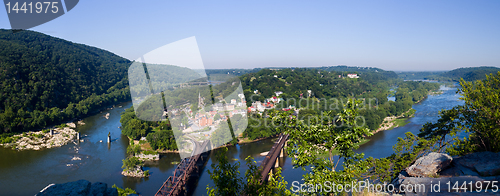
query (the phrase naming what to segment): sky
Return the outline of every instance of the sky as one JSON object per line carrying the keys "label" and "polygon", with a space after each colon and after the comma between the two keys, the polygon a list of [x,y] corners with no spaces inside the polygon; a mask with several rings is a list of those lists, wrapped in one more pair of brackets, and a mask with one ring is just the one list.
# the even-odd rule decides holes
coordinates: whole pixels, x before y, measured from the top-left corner
{"label": "sky", "polygon": [[[374,67],[397,71],[426,71],[449,70],[462,67],[489,66],[500,66],[500,0],[471,1],[453,0],[413,1],[387,0],[367,1],[358,0],[352,1],[317,0],[311,1],[250,0],[168,1],[108,1],[82,0],[69,12],[51,21],[30,29],[67,40],[104,49],[131,60],[136,59],[152,50],[176,41],[195,36],[205,68],[309,67],[345,65],[351,66]],[[0,9],[0,28],[10,29],[10,24],[5,9]]]}

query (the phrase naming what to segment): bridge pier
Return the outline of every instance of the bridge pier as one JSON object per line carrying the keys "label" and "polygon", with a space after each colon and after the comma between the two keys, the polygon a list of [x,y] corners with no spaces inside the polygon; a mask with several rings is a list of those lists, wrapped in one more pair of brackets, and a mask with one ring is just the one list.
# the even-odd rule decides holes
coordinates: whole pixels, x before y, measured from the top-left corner
{"label": "bridge pier", "polygon": [[268,176],[268,181],[271,180],[271,176],[274,174],[272,169],[271,169]]}

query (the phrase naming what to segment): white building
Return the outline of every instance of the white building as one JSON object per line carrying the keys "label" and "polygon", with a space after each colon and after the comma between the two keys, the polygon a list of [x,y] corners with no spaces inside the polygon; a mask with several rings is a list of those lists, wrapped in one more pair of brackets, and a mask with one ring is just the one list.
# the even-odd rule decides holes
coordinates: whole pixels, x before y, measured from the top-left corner
{"label": "white building", "polygon": [[281,95],[282,94],[284,93],[281,91],[275,91],[277,92],[273,92],[275,93],[277,97]]}
{"label": "white building", "polygon": [[347,77],[352,78],[358,78],[360,77],[356,74],[348,74]]}

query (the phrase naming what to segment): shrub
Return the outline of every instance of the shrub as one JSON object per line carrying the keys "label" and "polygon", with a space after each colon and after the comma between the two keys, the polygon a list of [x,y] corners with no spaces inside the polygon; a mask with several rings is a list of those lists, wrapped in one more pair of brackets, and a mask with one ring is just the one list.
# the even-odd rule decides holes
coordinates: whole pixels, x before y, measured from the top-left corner
{"label": "shrub", "polygon": [[144,176],[147,177],[150,175],[149,172],[149,170],[145,170],[147,171],[144,171]]}
{"label": "shrub", "polygon": [[112,188],[116,188],[118,192],[118,195],[121,196],[126,196],[130,194],[136,194],[136,191],[132,189],[128,188],[123,189],[116,186],[116,185],[115,183],[112,187]]}
{"label": "shrub", "polygon": [[148,155],[154,155],[159,154],[155,151],[143,151],[143,154]]}
{"label": "shrub", "polygon": [[69,127],[67,124],[63,123],[64,124],[57,125],[54,127],[60,128],[61,128],[61,129],[65,127]]}
{"label": "shrub", "polygon": [[122,168],[125,170],[129,170],[129,171],[133,169],[138,165],[142,164],[142,162],[137,158],[139,157],[130,157],[128,158],[127,158],[123,160],[122,159],[123,164]]}
{"label": "shrub", "polygon": [[7,137],[2,139],[1,138],[0,143],[4,144],[5,143],[10,143],[14,141],[13,138],[9,137]]}
{"label": "shrub", "polygon": [[131,156],[138,154],[141,152],[141,147],[138,145],[132,145],[134,144],[130,145],[127,148],[127,154]]}

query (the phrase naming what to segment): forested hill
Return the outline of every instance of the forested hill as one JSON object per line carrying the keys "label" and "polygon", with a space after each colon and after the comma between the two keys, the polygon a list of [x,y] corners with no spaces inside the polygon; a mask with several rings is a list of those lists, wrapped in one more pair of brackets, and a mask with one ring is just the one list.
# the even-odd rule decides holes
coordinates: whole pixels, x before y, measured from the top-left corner
{"label": "forested hill", "polygon": [[[127,71],[130,61],[107,51],[93,47],[74,43],[33,31],[22,31],[14,33],[10,30],[2,30],[0,32],[0,80],[2,84],[0,88],[0,133],[25,130],[32,128],[40,128],[47,124],[70,118],[76,117],[80,114],[85,114],[104,103],[110,103],[122,98],[124,94],[110,97],[110,93],[128,87],[127,76]],[[70,103],[81,108],[67,110],[65,115],[55,113],[67,107]],[[106,95],[114,100],[102,100]],[[85,100],[89,103],[77,104]],[[90,96],[94,96],[93,100],[88,100]],[[100,103],[90,103],[93,101]]]}
{"label": "forested hill", "polygon": [[402,72],[398,73],[398,76],[406,80],[425,79],[431,80],[448,81],[453,81],[457,82],[462,78],[466,81],[470,81],[481,80],[486,79],[486,75],[488,75],[491,73],[496,74],[500,69],[500,68],[496,67],[492,67],[483,66],[479,67],[474,67],[460,68],[449,71],[443,72]]}
{"label": "forested hill", "polygon": [[[359,72],[355,71],[328,71],[320,69],[304,68],[288,68],[276,70],[268,69],[263,69],[255,73],[250,73],[240,76],[246,97],[252,97],[256,89],[259,95],[259,102],[267,98],[274,96],[276,91],[283,91],[281,97],[285,99],[290,98],[299,98],[299,94],[307,95],[307,90],[311,90],[314,97],[320,98],[331,97],[339,97],[358,96],[362,94],[379,92],[388,90],[389,83],[394,82],[393,79],[397,79],[397,75],[393,72],[387,72],[382,70],[378,72],[372,71]],[[349,79],[346,75],[350,73],[352,74],[357,73],[360,78],[354,79]],[[352,70],[358,70],[357,68]]]}
{"label": "forested hill", "polygon": [[340,66],[335,66],[313,67],[269,67],[265,68],[243,69],[206,69],[206,75],[219,74],[229,74],[239,76],[249,73],[255,73],[263,69],[279,70],[288,69],[315,69],[322,70],[330,72],[339,72],[340,74],[344,72],[353,73],[365,73],[370,72],[375,73],[379,73],[379,75],[390,78],[395,78],[399,76],[393,71],[386,71],[382,69],[378,68],[370,67],[362,67],[352,66],[338,65]]}
{"label": "forested hill", "polygon": [[454,81],[459,81],[461,77],[462,78],[467,81],[473,81],[486,79],[485,75],[489,75],[491,73],[495,74],[496,72],[500,71],[500,68],[496,67],[490,67],[482,66],[480,67],[476,67],[460,68],[449,71],[442,74],[440,76],[449,78]]}

